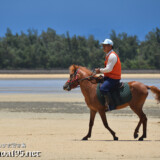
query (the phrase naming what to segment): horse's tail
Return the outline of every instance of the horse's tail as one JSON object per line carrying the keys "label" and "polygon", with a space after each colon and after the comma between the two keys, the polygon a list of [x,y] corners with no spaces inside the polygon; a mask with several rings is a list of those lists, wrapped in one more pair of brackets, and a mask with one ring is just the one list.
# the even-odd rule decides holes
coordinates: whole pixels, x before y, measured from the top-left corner
{"label": "horse's tail", "polygon": [[152,86],[146,86],[148,90],[149,88],[154,95],[155,95],[155,98],[159,104],[160,102],[160,89],[156,88],[158,87]]}

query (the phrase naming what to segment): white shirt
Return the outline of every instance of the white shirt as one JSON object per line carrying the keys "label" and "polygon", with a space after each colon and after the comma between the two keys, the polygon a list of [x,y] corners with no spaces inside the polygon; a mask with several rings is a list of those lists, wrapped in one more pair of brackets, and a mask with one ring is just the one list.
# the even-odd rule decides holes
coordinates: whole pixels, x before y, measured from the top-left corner
{"label": "white shirt", "polygon": [[[100,68],[100,71],[101,73],[108,73],[111,72],[113,70],[113,68],[115,65],[117,61],[117,56],[114,53],[111,53],[113,50],[112,50],[106,54],[107,57],[109,55],[108,62],[105,68]],[[110,53],[111,53],[111,54]],[[109,55],[110,54],[110,55]]]}

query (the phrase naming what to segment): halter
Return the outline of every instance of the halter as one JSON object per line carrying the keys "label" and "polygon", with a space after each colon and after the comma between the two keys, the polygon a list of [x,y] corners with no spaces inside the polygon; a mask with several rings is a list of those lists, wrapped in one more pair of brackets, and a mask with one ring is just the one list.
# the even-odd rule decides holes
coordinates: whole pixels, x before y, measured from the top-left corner
{"label": "halter", "polygon": [[79,81],[78,78],[77,74],[79,71],[79,69],[78,69],[74,72],[73,77],[76,77],[72,80],[69,80],[67,81],[70,85],[76,82],[80,83],[77,81]]}

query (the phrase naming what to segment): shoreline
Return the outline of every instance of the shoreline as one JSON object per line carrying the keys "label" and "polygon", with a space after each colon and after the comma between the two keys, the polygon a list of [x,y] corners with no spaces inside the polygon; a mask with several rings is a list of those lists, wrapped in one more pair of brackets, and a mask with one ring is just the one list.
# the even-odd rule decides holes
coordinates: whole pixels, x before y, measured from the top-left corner
{"label": "shoreline", "polygon": [[[0,74],[0,79],[67,79],[69,78],[69,74]],[[124,78],[128,79],[127,78],[129,79],[130,78],[142,79],[140,78],[156,79],[160,79],[160,74],[155,73],[151,74],[140,74],[136,73],[138,74],[122,74],[122,79]]]}

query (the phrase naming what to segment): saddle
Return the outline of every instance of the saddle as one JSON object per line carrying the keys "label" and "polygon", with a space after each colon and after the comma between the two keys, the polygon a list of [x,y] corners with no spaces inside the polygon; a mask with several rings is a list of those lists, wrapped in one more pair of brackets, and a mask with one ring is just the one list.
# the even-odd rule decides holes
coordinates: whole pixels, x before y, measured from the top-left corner
{"label": "saddle", "polygon": [[[120,83],[116,86],[109,92],[110,96],[108,96],[109,100],[110,101],[114,102],[114,108],[110,108],[110,110],[112,110],[116,109],[117,106],[124,104],[130,101],[132,97],[132,96],[129,85],[127,85],[129,84],[125,82],[125,83],[122,82]],[[97,95],[98,99],[103,106],[105,106],[105,99],[104,95],[100,92],[100,87],[101,83],[98,83],[97,86]]]}

